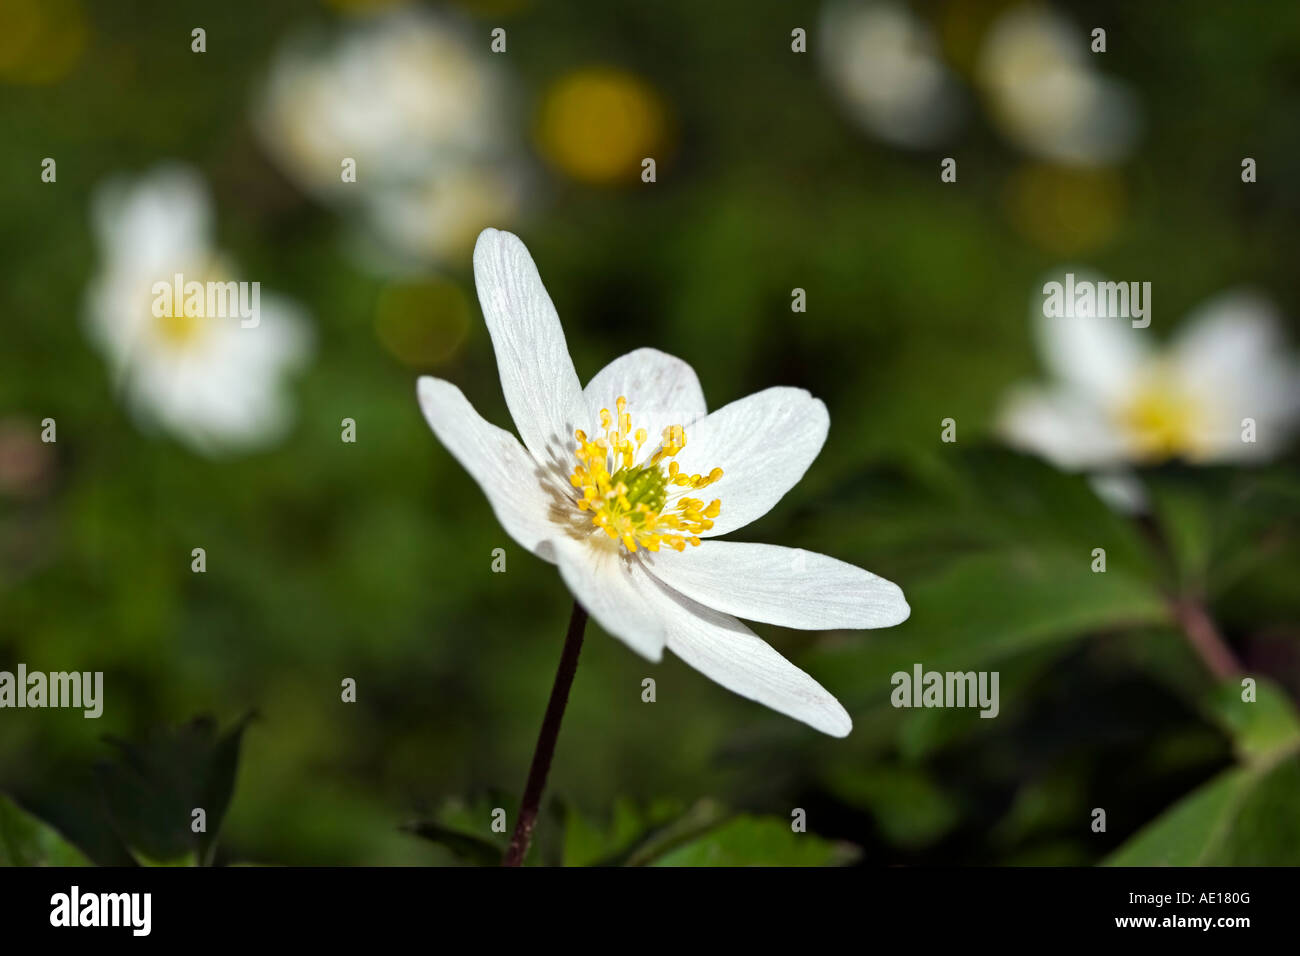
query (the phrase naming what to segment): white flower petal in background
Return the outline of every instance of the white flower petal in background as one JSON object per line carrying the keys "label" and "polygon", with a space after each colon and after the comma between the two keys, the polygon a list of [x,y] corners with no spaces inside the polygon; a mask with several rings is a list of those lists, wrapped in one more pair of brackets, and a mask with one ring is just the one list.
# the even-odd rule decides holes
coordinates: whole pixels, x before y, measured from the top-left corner
{"label": "white flower petal in background", "polygon": [[1076,165],[1102,165],[1117,162],[1130,153],[1141,123],[1135,98],[1124,84],[1101,74],[1092,66],[1089,37],[1056,12],[1044,6],[1026,4],[1012,8],[998,18],[985,36],[977,67],[977,77],[988,102],[990,114],[1006,136],[1023,149],[1042,158]]}
{"label": "white flower petal in background", "polygon": [[[1276,306],[1255,292],[1235,291],[1222,294],[1201,306],[1189,316],[1171,346],[1172,364],[1179,370],[1186,387],[1215,398],[1205,402],[1205,444],[1212,458],[1247,460],[1275,456],[1300,418],[1300,367],[1288,351]],[[1257,422],[1257,441],[1251,444],[1240,441],[1241,421],[1248,416]]]}
{"label": "white flower petal in background", "polygon": [[[1253,293],[1229,292],[1210,301],[1185,320],[1169,342],[1161,347],[1149,328],[1134,328],[1127,317],[1035,315],[1041,357],[1053,381],[1043,386],[1017,386],[1010,391],[999,414],[998,429],[1010,445],[1041,456],[1067,470],[1101,470],[1120,476],[1125,466],[1159,463],[1174,458],[1192,463],[1239,462],[1267,459],[1279,453],[1300,426],[1300,366],[1288,352],[1275,310],[1268,301]],[[1138,501],[1130,489],[1119,489],[1116,500]]]}
{"label": "white flower petal in background", "polygon": [[[481,419],[454,385],[427,377],[418,382],[419,403],[433,431],[482,487],[508,534],[555,565],[576,599],[604,629],[649,660],[658,660],[665,646],[693,667],[735,692],[837,737],[848,734],[852,721],[832,695],[737,621],[731,613],[799,629],[891,627],[910,614],[900,588],[874,574],[822,555],[771,546],[704,541],[764,515],[802,476],[824,444],[830,420],[824,405],[801,388],[769,388],[706,415],[703,392],[689,364],[647,347],[612,361],[580,391],[558,317],[525,245],[512,234],[485,229],[474,252],[476,284],[496,353],[503,391],[523,443]],[[664,426],[653,434],[646,421]]]}
{"label": "white flower petal in background", "polygon": [[869,133],[888,143],[909,148],[923,148],[941,142],[952,132],[962,114],[962,93],[956,80],[939,56],[937,43],[927,27],[905,5],[857,0],[836,0],[823,7],[816,46],[823,74],[853,119]]}
{"label": "white flower petal in background", "polygon": [[[314,31],[292,38],[279,52],[254,110],[254,124],[266,149],[289,178],[315,197],[353,215],[391,251],[420,262],[442,261],[462,255],[486,223],[512,219],[522,200],[524,173],[521,148],[509,120],[510,104],[501,64],[493,61],[484,44],[473,44],[457,20],[422,9],[402,9],[348,22],[342,33],[326,36]],[[356,162],[356,182],[343,182],[341,164],[346,157]]]}
{"label": "white flower petal in background", "polygon": [[[1095,306],[1091,313],[1066,316],[1050,316],[1035,302],[1033,318],[1036,343],[1048,372],[1062,383],[1090,394],[1118,398],[1131,391],[1143,365],[1149,360],[1151,335],[1148,329],[1134,329],[1129,319],[1099,315]],[[1087,282],[1096,284],[1101,279],[1088,271],[1077,267],[1067,267],[1060,272],[1074,275],[1076,285]]]}
{"label": "white flower petal in background", "polygon": [[1145,485],[1131,470],[1118,469],[1088,475],[1088,481],[1095,494],[1114,511],[1121,514],[1134,515],[1149,512],[1151,507]]}
{"label": "white flower petal in background", "polygon": [[209,240],[212,230],[212,216],[205,185],[196,171],[182,165],[164,165],[153,170],[148,179],[149,189],[137,188],[139,184],[125,178],[109,180],[98,187],[92,199],[92,220],[102,259],[108,271],[148,275],[164,272],[178,263],[199,263],[210,255]]}
{"label": "white flower petal in background", "polygon": [[1011,389],[1002,406],[998,427],[1005,440],[1014,448],[1043,457],[1058,468],[1073,471],[1097,467],[1108,467],[1126,463],[1130,458],[1130,445],[1123,433],[1107,415],[1105,404],[1085,392],[1062,387],[1021,385]]}
{"label": "white flower petal in background", "polygon": [[99,187],[92,202],[101,266],[86,290],[86,317],[89,336],[105,355],[115,384],[137,421],[145,427],[160,426],[205,455],[264,447],[280,439],[293,419],[282,378],[305,361],[311,349],[310,329],[300,308],[283,297],[261,292],[256,324],[245,328],[241,316],[190,316],[179,304],[170,315],[154,315],[155,283],[171,283],[178,273],[186,281],[257,281],[239,275],[231,261],[211,245],[211,203],[201,177],[181,166],[163,166],[137,180],[114,179]]}

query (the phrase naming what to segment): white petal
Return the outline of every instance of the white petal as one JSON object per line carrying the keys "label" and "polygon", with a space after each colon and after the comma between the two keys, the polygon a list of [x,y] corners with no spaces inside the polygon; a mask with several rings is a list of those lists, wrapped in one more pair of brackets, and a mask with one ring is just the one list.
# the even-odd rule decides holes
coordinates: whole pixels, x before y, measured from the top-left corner
{"label": "white petal", "polygon": [[708,541],[679,553],[665,550],[645,558],[652,573],[671,588],[710,608],[750,620],[803,629],[862,628],[891,627],[907,619],[910,609],[899,586],[863,569],[819,553],[771,545],[742,542]]}
{"label": "white petal", "polygon": [[426,376],[419,379],[417,391],[421,410],[436,436],[482,488],[502,526],[521,546],[538,553],[538,545],[557,533],[556,516],[572,509],[555,494],[550,483],[543,480],[540,467],[510,433],[484,420],[474,409],[458,388],[447,382]]}
{"label": "white petal", "polygon": [[831,736],[844,737],[851,731],[852,721],[840,703],[811,677],[788,661],[734,618],[708,608],[659,584],[664,600],[659,603],[667,624],[667,648],[690,666],[731,691],[805,723]]}
{"label": "white petal", "polygon": [[1107,506],[1118,513],[1128,515],[1139,515],[1151,511],[1149,497],[1140,478],[1130,470],[1120,468],[1115,470],[1089,475],[1088,481],[1094,492]]}
{"label": "white petal", "polygon": [[[1045,363],[1059,380],[1100,401],[1120,401],[1130,390],[1149,351],[1150,329],[1132,328],[1131,319],[1093,314],[1069,316],[1043,316],[1040,309],[1036,319],[1039,349]],[[1076,282],[1095,281],[1090,277],[1076,275]]]}
{"label": "white petal", "polygon": [[582,393],[558,316],[533,261],[521,240],[511,233],[486,228],[479,236],[473,257],[477,293],[494,346],[504,397],[521,438],[536,460],[549,468],[561,486],[566,488],[572,454],[574,429],[589,426]]}
{"label": "white petal", "polygon": [[566,584],[575,597],[602,628],[625,643],[643,657],[656,662],[661,659],[665,640],[665,619],[661,611],[664,602],[657,587],[642,564],[605,536],[588,535],[580,538],[565,536],[554,538],[543,545],[541,555],[556,563]]}
{"label": "white petal", "polygon": [[173,273],[199,269],[208,255],[211,225],[211,203],[205,182],[195,170],[179,164],[167,163],[154,168],[147,174],[134,179],[115,177],[96,188],[93,200],[93,216],[102,253],[114,271],[147,275],[150,281],[172,281]]}
{"label": "white petal", "polygon": [[[1209,451],[1208,457],[1240,459],[1274,452],[1300,417],[1300,371],[1288,353],[1277,312],[1269,301],[1246,291],[1219,295],[1200,308],[1187,321],[1173,345],[1173,364],[1186,389],[1198,396],[1201,412],[1209,419],[1200,438]],[[1254,418],[1259,429],[1256,443],[1241,442],[1242,418]]]}
{"label": "white petal", "polygon": [[865,4],[851,1],[823,4],[818,43],[822,66],[834,90],[849,109],[853,119],[871,133],[888,142],[910,148],[926,148],[948,139],[963,114],[962,90],[939,54],[937,40],[926,23],[903,6],[879,3]]}
{"label": "white petal", "polygon": [[801,478],[824,444],[830,421],[825,405],[802,389],[775,386],[729,404],[712,413],[687,430],[687,446],[676,458],[684,474],[707,474],[715,467],[723,468],[723,478],[690,496],[721,500],[721,513],[704,537],[722,535],[746,525],[769,511]]}
{"label": "white petal", "polygon": [[682,360],[652,348],[642,348],[615,359],[597,374],[584,389],[590,423],[598,423],[601,409],[614,411],[618,397],[626,397],[634,428],[646,428],[651,446],[658,441],[665,427],[676,424],[690,426],[706,414],[705,400],[697,377],[691,366]]}
{"label": "white petal", "polygon": [[997,427],[1004,439],[1014,448],[1043,457],[1058,467],[1068,470],[1113,466],[1124,462],[1130,457],[1125,437],[1107,416],[1103,409],[1086,395],[1075,391],[1029,387],[1014,389],[1003,407]]}

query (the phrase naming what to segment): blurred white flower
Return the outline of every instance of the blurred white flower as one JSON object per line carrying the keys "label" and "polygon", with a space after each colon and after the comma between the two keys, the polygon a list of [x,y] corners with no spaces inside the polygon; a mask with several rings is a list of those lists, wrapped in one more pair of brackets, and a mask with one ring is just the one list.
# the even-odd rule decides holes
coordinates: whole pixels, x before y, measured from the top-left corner
{"label": "blurred white flower", "polygon": [[1140,124],[1135,99],[1124,84],[1098,73],[1092,67],[1089,38],[1058,14],[1045,7],[1024,5],[1010,9],[993,24],[984,40],[977,68],[978,80],[989,101],[989,111],[1005,135],[1025,150],[1048,160],[1080,165],[1103,165],[1122,159],[1131,149]]}
{"label": "blurred white flower", "polygon": [[196,173],[182,166],[164,166],[134,181],[113,179],[96,189],[92,210],[101,264],[86,293],[87,330],[105,357],[127,405],[140,424],[165,428],[196,450],[208,454],[263,446],[282,436],[292,418],[280,387],[283,374],[303,361],[310,350],[310,334],[299,308],[282,298],[260,294],[256,324],[245,328],[240,316],[199,315],[182,300],[159,312],[155,284],[172,282],[177,274],[198,282],[232,282],[238,277],[232,263],[211,245],[211,207],[205,184]]}
{"label": "blurred white flower", "polygon": [[823,7],[820,24],[819,59],[825,76],[854,119],[871,134],[887,142],[908,148],[922,148],[940,142],[953,128],[961,113],[962,95],[956,80],[938,55],[937,46],[927,26],[903,6],[896,4],[838,0]]}
{"label": "blurred white flower", "polygon": [[[509,118],[503,78],[484,41],[474,47],[456,23],[428,12],[408,8],[349,23],[347,32],[329,39],[313,33],[297,36],[279,52],[254,112],[254,122],[267,151],[290,178],[321,201],[355,213],[389,249],[423,261],[452,259],[465,252],[486,222],[513,218],[523,198],[523,164]],[[355,160],[355,182],[343,181],[343,160]]]}
{"label": "blurred white flower", "polygon": [[1277,317],[1269,302],[1247,292],[1232,292],[1214,298],[1189,317],[1167,348],[1153,348],[1149,330],[1132,327],[1129,319],[1097,316],[1038,318],[1039,349],[1044,362],[1057,381],[1049,386],[1023,386],[1012,391],[1001,414],[1000,430],[1011,445],[1042,456],[1068,470],[1105,470],[1178,458],[1192,463],[1237,462],[1264,459],[1278,452],[1300,421],[1300,368],[1286,353]]}

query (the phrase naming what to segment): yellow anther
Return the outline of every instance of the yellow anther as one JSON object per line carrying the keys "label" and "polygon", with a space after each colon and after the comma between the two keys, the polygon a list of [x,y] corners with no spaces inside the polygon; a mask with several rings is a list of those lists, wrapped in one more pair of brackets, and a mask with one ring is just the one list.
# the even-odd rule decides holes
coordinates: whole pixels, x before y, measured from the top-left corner
{"label": "yellow anther", "polygon": [[593,525],[634,553],[639,547],[654,552],[665,544],[677,551],[699,544],[699,534],[710,529],[721,508],[717,498],[706,509],[702,500],[681,495],[681,489],[705,487],[721,478],[722,468],[714,468],[707,474],[683,474],[677,461],[669,461],[665,472],[660,463],[679,454],[687,444],[686,432],[682,425],[670,425],[662,430],[662,440],[640,464],[636,459],[649,438],[646,428],[633,429],[626,397],[618,396],[614,412],[603,408],[598,415],[603,436],[591,439],[584,430],[575,430],[577,463],[570,477],[571,484],[582,491],[575,503],[580,511],[589,515]]}

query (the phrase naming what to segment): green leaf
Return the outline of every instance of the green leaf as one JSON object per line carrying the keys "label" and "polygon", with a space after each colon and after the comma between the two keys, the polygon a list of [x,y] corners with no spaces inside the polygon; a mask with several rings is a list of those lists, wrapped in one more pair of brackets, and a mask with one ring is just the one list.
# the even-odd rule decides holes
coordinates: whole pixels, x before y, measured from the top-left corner
{"label": "green leaf", "polygon": [[1210,715],[1232,738],[1237,755],[1244,762],[1266,760],[1276,753],[1300,745],[1300,718],[1285,691],[1267,679],[1255,677],[1255,700],[1242,700],[1244,690],[1239,682],[1232,681],[1216,686],[1206,705]]}
{"label": "green leaf", "polygon": [[1300,803],[1300,760],[1292,749],[1269,762],[1228,770],[1193,792],[1135,835],[1103,863],[1114,866],[1155,866],[1300,865],[1300,816],[1295,809]]}
{"label": "green leaf", "polygon": [[0,866],[91,866],[91,862],[85,855],[53,827],[23,809],[7,796],[0,794]]}
{"label": "green leaf", "polygon": [[[902,586],[913,612],[902,625],[871,634],[853,633],[825,642],[804,659],[810,672],[836,674],[852,711],[889,694],[889,675],[921,662],[929,670],[980,670],[1033,652],[1062,650],[1096,632],[1168,623],[1170,617],[1154,555],[1132,521],[1104,505],[1082,477],[1064,474],[1026,457],[985,449],[948,452],[915,465],[909,479],[871,472],[833,493],[844,504],[826,524],[813,529],[805,546],[825,550],[884,575]],[[854,533],[865,543],[860,551],[839,554],[834,545]],[[1105,572],[1093,572],[1094,548],[1105,549]]]}
{"label": "green leaf", "polygon": [[626,809],[616,813],[615,834],[628,833],[635,821],[640,823],[638,837],[630,846],[615,853],[605,861],[611,865],[628,866],[650,865],[674,849],[717,826],[727,817],[721,804],[704,798],[682,812],[676,801],[656,801],[641,816],[635,817]]}
{"label": "green leaf", "polygon": [[1212,596],[1227,591],[1246,578],[1286,563],[1286,554],[1294,555],[1300,526],[1300,491],[1294,481],[1293,468],[1283,465],[1256,470],[1169,466],[1148,473],[1147,482],[1153,505],[1180,572],[1183,590],[1208,591]]}
{"label": "green leaf", "polygon": [[[445,799],[432,817],[406,825],[403,829],[416,836],[442,846],[463,862],[477,866],[500,866],[508,848],[515,820],[514,800],[504,793],[492,790],[479,793],[467,798],[457,796]],[[539,814],[533,841],[525,860],[525,865],[537,863],[555,840],[555,831],[561,829],[562,822],[554,811]],[[503,832],[493,831],[493,825],[498,816],[498,810],[504,810],[506,826]]]}
{"label": "green leaf", "polygon": [[[1062,649],[1050,646],[1038,651],[1025,653],[999,663],[999,719],[980,718],[977,712],[963,708],[928,708],[895,710],[891,707],[882,707],[900,718],[896,736],[898,753],[906,763],[916,763],[944,749],[959,745],[985,734],[997,732],[999,727],[1017,719],[1018,713],[1032,698],[1032,687],[1041,684],[1045,672],[1061,657]],[[879,720],[881,716],[871,715],[868,719]]]}
{"label": "green leaf", "polygon": [[495,866],[501,863],[505,851],[505,847],[477,835],[464,832],[436,821],[421,821],[404,827],[408,832],[445,847],[458,858],[474,865],[483,866]]}
{"label": "green leaf", "polygon": [[[249,713],[224,734],[218,734],[214,719],[202,716],[178,728],[159,729],[143,745],[107,737],[106,741],[118,751],[117,760],[97,765],[94,772],[116,832],[140,864],[154,866],[209,864],[234,788],[242,736],[251,718]],[[193,833],[192,826],[194,809],[205,810],[207,832]]]}
{"label": "green leaf", "polygon": [[855,769],[841,766],[828,776],[827,783],[832,792],[850,804],[868,808],[886,839],[895,846],[920,847],[932,844],[943,837],[958,821],[960,814],[954,802],[919,768],[874,765]]}
{"label": "green leaf", "polygon": [[969,670],[1042,648],[1063,645],[1100,629],[1160,623],[1168,619],[1168,609],[1158,593],[1147,584],[1117,572],[1091,573],[1088,550],[1035,552],[1019,548],[961,558],[910,585],[906,592],[914,613],[905,623],[878,635],[851,637],[813,652],[809,671],[836,675],[851,686],[866,689],[863,700],[890,694],[890,675],[921,662],[926,670]]}
{"label": "green leaf", "polygon": [[570,807],[566,813],[564,862],[565,866],[641,866],[650,864],[675,848],[707,832],[725,821],[728,815],[723,805],[709,799],[701,799],[688,806],[676,799],[664,798],[643,805],[626,796],[615,799],[609,824],[602,826],[588,819]]}
{"label": "green leaf", "polygon": [[826,840],[809,833],[797,833],[792,830],[790,821],[777,818],[741,815],[669,852],[655,861],[654,866],[836,866],[854,862],[861,851],[853,845]]}

